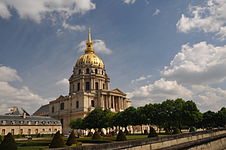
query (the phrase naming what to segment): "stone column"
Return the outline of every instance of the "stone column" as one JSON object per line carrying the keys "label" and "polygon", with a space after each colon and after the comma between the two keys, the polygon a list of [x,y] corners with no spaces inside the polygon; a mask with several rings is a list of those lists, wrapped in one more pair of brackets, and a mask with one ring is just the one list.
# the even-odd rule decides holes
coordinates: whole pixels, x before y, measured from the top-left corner
{"label": "stone column", "polygon": [[112,97],[113,107],[114,110],[115,108],[115,102],[114,97]]}
{"label": "stone column", "polygon": [[82,80],[80,87],[81,85],[81,90],[84,91],[85,91],[85,82],[83,77]]}

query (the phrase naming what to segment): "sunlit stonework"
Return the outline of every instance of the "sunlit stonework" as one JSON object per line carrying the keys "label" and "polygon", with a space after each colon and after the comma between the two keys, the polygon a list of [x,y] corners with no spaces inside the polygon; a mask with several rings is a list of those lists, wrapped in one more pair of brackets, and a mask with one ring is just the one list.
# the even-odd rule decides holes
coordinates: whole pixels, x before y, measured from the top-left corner
{"label": "sunlit stonework", "polygon": [[88,35],[88,39],[86,43],[86,47],[85,52],[77,61],[72,74],[69,80],[69,95],[65,96],[61,96],[55,100],[50,102],[48,108],[49,106],[49,116],[61,120],[63,127],[63,132],[67,134],[70,130],[69,125],[70,120],[77,118],[82,118],[86,116],[89,112],[96,108],[109,109],[113,112],[117,112],[122,111],[131,105],[131,102],[121,90],[117,89],[110,90],[110,79],[106,73],[105,66],[102,60],[95,54],[95,50],[93,48],[91,37],[91,32],[89,31]]}

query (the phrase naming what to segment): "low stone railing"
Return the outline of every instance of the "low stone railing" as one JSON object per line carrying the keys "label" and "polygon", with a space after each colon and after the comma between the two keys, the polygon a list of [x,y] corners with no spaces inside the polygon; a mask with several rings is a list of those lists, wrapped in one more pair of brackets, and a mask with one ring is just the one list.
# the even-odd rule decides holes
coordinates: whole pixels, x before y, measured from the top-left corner
{"label": "low stone railing", "polygon": [[[149,138],[142,139],[132,140],[117,142],[113,142],[104,144],[92,145],[73,147],[57,148],[57,150],[65,150],[69,149],[78,150],[115,150],[119,149],[134,150],[141,150],[139,149],[146,150],[165,150],[182,149],[186,148],[186,149],[208,143],[211,143],[211,141],[219,140],[226,137],[226,128],[221,129],[207,130],[203,131],[188,133],[174,135]],[[222,139],[221,141],[221,145],[226,147],[226,139],[222,144]],[[210,149],[213,150],[215,149]]]}

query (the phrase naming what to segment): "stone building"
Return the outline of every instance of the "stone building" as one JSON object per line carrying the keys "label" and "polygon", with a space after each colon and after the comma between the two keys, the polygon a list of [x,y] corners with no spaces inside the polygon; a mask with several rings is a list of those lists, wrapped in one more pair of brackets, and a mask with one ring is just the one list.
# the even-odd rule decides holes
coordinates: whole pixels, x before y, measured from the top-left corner
{"label": "stone building", "polygon": [[122,111],[128,107],[131,106],[131,102],[121,90],[117,89],[110,90],[110,79],[107,74],[103,61],[96,55],[94,51],[90,30],[88,34],[88,39],[86,43],[86,48],[83,55],[78,58],[76,63],[73,69],[73,73],[69,80],[69,95],[65,96],[61,96],[55,100],[49,103],[49,116],[61,120],[63,127],[63,132],[67,134],[70,130],[69,125],[70,120],[77,118],[82,118],[86,116],[89,112],[96,108],[109,109],[113,112],[118,112]]}
{"label": "stone building", "polygon": [[10,112],[5,115],[0,115],[0,135],[5,135],[9,133],[9,132],[13,134],[14,135],[22,135],[41,134],[52,134],[58,131],[62,132],[61,122],[60,121],[50,117],[42,116],[31,116],[24,110],[20,108],[14,107],[13,106],[11,114]]}

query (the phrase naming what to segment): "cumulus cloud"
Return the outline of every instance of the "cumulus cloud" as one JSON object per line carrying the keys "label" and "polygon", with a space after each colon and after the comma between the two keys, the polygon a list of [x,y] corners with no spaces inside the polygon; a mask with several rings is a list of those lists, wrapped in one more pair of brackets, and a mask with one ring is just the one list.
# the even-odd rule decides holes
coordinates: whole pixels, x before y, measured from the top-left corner
{"label": "cumulus cloud", "polygon": [[209,86],[197,85],[193,85],[195,86],[192,86],[193,95],[193,99],[194,99],[196,103],[202,111],[211,110],[219,110],[221,108],[226,106],[226,90],[224,90],[220,88],[213,88]]}
{"label": "cumulus cloud", "polygon": [[187,16],[184,14],[183,14],[177,23],[177,27],[179,31],[184,32],[188,32],[192,30],[192,29],[196,29],[200,31],[216,33],[220,40],[225,40],[226,34],[226,1],[224,0],[207,0],[204,6],[189,6],[189,12],[191,15],[192,16]]}
{"label": "cumulus cloud", "polygon": [[[161,72],[162,78],[158,80],[153,83],[138,87],[127,95],[132,99],[135,106],[143,105],[146,103],[151,103],[160,102],[167,99],[171,99],[182,98],[188,100],[193,100],[197,104],[201,111],[213,110],[215,111],[226,105],[226,90],[219,88],[214,88],[210,85],[225,81],[226,77],[226,72],[225,68],[226,64],[226,45],[222,46],[215,46],[211,44],[205,42],[201,42],[193,45],[188,44],[182,45],[181,49],[175,56],[168,66],[166,66]],[[143,78],[139,78],[142,80]]]}
{"label": "cumulus cloud", "polygon": [[207,84],[211,83],[222,82],[226,77],[226,68],[225,70],[226,62],[226,45],[222,46],[216,46],[209,44],[205,42],[201,42],[191,46],[188,44],[183,45],[180,52],[176,54],[174,58],[170,63],[170,65],[165,67],[163,71],[161,72],[163,76],[169,80],[175,80],[179,82],[179,83],[188,84]]}
{"label": "cumulus cloud", "polygon": [[133,102],[136,102],[134,103],[137,107],[137,105],[140,105],[140,100],[150,103],[159,102],[168,99],[175,99],[179,97],[189,99],[191,98],[192,92],[188,89],[177,83],[177,81],[167,81],[166,79],[162,78],[161,79],[154,82],[154,83],[143,86],[140,87],[131,92],[127,93],[130,98],[134,100]]}
{"label": "cumulus cloud", "polygon": [[82,31],[86,30],[86,27],[83,25],[71,25],[65,22],[63,22],[62,27],[69,30],[78,31]]}
{"label": "cumulus cloud", "polygon": [[124,3],[128,4],[132,4],[136,2],[136,0],[123,0]]}
{"label": "cumulus cloud", "polygon": [[27,86],[25,86],[18,88],[13,87],[9,82],[17,81],[21,81],[22,80],[20,76],[18,75],[16,70],[9,67],[3,66],[1,66],[0,69],[0,114],[3,114],[7,112],[9,108],[13,106],[17,106],[22,107],[29,112],[33,112],[36,109],[43,104],[47,104],[49,100],[50,99],[45,99],[38,95],[33,93]]}
{"label": "cumulus cloud", "polygon": [[67,87],[69,83],[68,79],[64,78],[63,79],[56,82],[56,85],[61,85],[66,86],[67,84]]}
{"label": "cumulus cloud", "polygon": [[146,80],[152,77],[151,75],[146,75],[148,76],[142,76],[138,78],[131,81],[131,84],[134,84],[138,82]]}
{"label": "cumulus cloud", "polygon": [[6,66],[0,65],[0,81],[10,82],[11,81],[22,81],[21,77],[18,75],[16,70]]}
{"label": "cumulus cloud", "polygon": [[[112,52],[113,51],[108,48],[107,47],[104,41],[97,39],[98,40],[93,40],[93,47],[96,53],[107,54],[111,54]],[[86,48],[86,41],[82,41],[77,47],[78,51],[80,52],[84,52],[84,51]]]}
{"label": "cumulus cloud", "polygon": [[11,11],[14,9],[16,11],[20,18],[25,19],[30,19],[36,22],[40,23],[42,19],[44,19],[48,13],[59,13],[62,15],[66,16],[70,16],[74,14],[79,13],[83,14],[87,12],[88,11],[95,9],[95,4],[90,0],[66,0],[68,1],[62,0],[1,0],[0,3],[0,16],[4,18],[10,18],[11,16]]}
{"label": "cumulus cloud", "polygon": [[158,9],[157,8],[153,14],[153,16],[159,15],[161,11]]}

